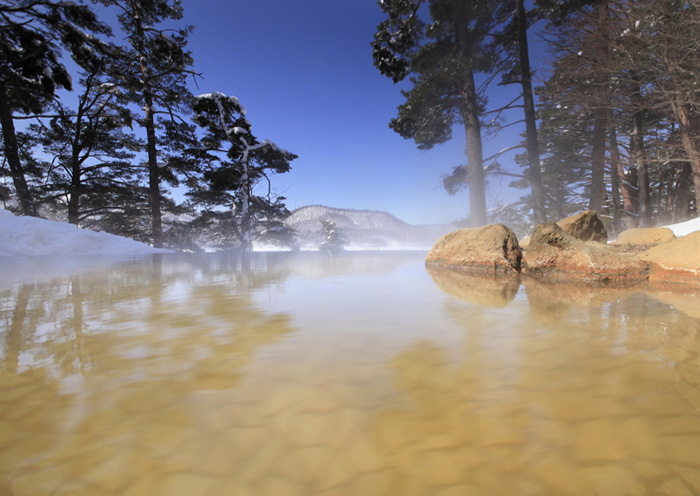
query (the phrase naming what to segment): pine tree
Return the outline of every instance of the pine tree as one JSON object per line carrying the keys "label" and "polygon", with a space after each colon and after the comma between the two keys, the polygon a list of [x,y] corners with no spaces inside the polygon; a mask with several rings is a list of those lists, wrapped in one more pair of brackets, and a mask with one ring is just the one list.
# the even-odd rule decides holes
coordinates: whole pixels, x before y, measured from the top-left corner
{"label": "pine tree", "polygon": [[26,215],[38,215],[37,208],[28,186],[20,155],[13,115],[15,111],[27,115],[39,114],[53,98],[58,88],[72,89],[72,81],[67,69],[61,61],[62,52],[69,51],[76,64],[83,65],[91,62],[98,52],[106,50],[107,46],[87,31],[104,35],[110,33],[109,27],[98,21],[95,15],[87,6],[69,2],[49,0],[6,0],[0,6],[0,120],[3,138],[3,153],[8,164],[21,212]]}
{"label": "pine tree", "polygon": [[190,95],[185,83],[188,75],[195,75],[191,68],[193,61],[190,53],[185,50],[189,28],[174,29],[159,26],[169,21],[182,19],[183,11],[179,0],[100,0],[102,4],[116,6],[120,11],[118,17],[121,29],[125,33],[128,45],[123,51],[115,68],[114,79],[124,90],[129,92],[129,99],[143,109],[143,118],[136,120],[146,131],[147,164],[149,175],[149,199],[153,246],[163,247],[162,206],[163,198],[161,190],[162,171],[159,161],[159,131],[156,114],[161,112],[176,120],[180,112],[185,112]]}
{"label": "pine tree", "polygon": [[[210,209],[203,212],[206,219],[220,223],[224,242],[235,237],[244,253],[251,251],[253,240],[282,241],[291,241],[291,233],[283,225],[281,220],[289,214],[283,202],[284,197],[272,195],[269,180],[271,174],[284,173],[290,171],[290,164],[297,156],[276,146],[272,141],[259,141],[252,133],[251,124],[246,117],[246,111],[237,98],[219,93],[212,93],[196,97],[194,107],[194,122],[203,129],[205,133],[200,145],[191,149],[190,153],[204,162],[200,186],[191,190],[188,195],[197,206],[214,207],[229,206],[230,210]],[[260,191],[255,187],[263,181],[268,185]]]}
{"label": "pine tree", "polygon": [[[486,224],[486,203],[480,118],[485,101],[477,90],[474,73],[492,69],[494,65],[494,55],[487,47],[486,39],[494,23],[495,1],[468,2],[461,0],[432,0],[425,5],[422,0],[381,0],[380,5],[388,18],[379,25],[372,44],[374,63],[381,73],[398,82],[408,77],[413,87],[403,93],[407,101],[400,106],[398,116],[391,121],[390,127],[404,138],[413,139],[420,149],[429,149],[452,138],[452,125],[459,124],[464,125],[466,136],[467,173],[470,195],[470,216],[473,227]],[[426,9],[430,19],[423,19]]]}
{"label": "pine tree", "polygon": [[320,251],[332,254],[336,254],[344,250],[347,242],[343,237],[339,229],[334,222],[322,219],[318,221],[322,224],[322,239],[319,245],[319,251]]}
{"label": "pine tree", "polygon": [[523,0],[505,0],[501,5],[497,15],[505,25],[495,38],[496,44],[502,47],[504,53],[503,68],[503,84],[519,83],[522,90],[522,106],[526,128],[525,135],[525,147],[527,151],[527,168],[525,174],[531,189],[532,221],[537,224],[546,222],[545,193],[542,182],[541,168],[534,95],[527,33],[529,21]]}
{"label": "pine tree", "polygon": [[637,60],[642,73],[655,75],[651,89],[645,97],[668,111],[670,119],[676,127],[685,158],[692,171],[692,184],[695,190],[696,216],[699,210],[697,206],[700,199],[700,90],[698,86],[698,67],[700,67],[700,7],[696,1],[688,0],[663,0],[656,2],[645,2],[638,4],[632,4],[636,28],[629,37],[640,54]]}
{"label": "pine tree", "polygon": [[67,219],[69,223],[98,226],[105,216],[113,217],[119,213],[138,217],[143,209],[143,191],[140,170],[133,165],[134,152],[140,145],[134,137],[123,130],[131,125],[130,113],[124,109],[120,90],[116,85],[104,82],[106,59],[84,72],[80,81],[82,92],[78,95],[77,108],[71,109],[58,102],[52,105],[53,115],[44,125],[33,125],[29,128],[42,146],[44,154],[51,158],[51,164],[46,173],[46,200],[67,207]]}

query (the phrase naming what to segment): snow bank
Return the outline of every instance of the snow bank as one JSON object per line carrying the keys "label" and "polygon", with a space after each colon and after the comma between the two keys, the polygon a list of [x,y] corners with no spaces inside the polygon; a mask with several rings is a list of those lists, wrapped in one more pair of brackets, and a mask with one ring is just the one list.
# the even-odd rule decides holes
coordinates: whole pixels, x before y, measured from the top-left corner
{"label": "snow bank", "polygon": [[675,224],[666,226],[672,230],[676,236],[684,236],[692,232],[700,231],[700,217],[694,219],[680,223]]}
{"label": "snow bank", "polygon": [[164,253],[169,251],[154,248],[136,241],[102,232],[95,232],[81,229],[71,224],[45,220],[33,217],[19,217],[4,209],[0,209],[0,256],[37,256],[60,255],[140,255],[154,253]]}

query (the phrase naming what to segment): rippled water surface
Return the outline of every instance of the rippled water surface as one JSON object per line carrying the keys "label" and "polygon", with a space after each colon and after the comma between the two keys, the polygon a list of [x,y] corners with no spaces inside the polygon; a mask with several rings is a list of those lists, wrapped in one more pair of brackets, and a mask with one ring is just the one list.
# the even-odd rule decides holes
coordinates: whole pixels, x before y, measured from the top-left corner
{"label": "rippled water surface", "polygon": [[2,271],[14,266],[13,278],[0,285],[0,496],[113,495],[175,496],[398,495],[700,495],[700,296],[688,290],[598,289],[546,285],[532,281],[474,279],[463,274],[425,269],[422,253],[346,253],[334,258],[304,254],[255,254],[248,265],[234,255],[162,256],[77,270],[74,262],[20,277],[15,263],[5,260]]}

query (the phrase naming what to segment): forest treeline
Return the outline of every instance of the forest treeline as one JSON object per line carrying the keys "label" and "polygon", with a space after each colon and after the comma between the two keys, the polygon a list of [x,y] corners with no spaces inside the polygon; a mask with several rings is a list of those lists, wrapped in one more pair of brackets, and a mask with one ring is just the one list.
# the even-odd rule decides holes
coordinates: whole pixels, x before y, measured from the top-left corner
{"label": "forest treeline", "polygon": [[[188,78],[198,78],[192,55],[187,49],[187,38],[193,28],[186,25],[182,6],[178,0],[99,0],[90,4],[53,0],[9,0],[0,5],[0,114],[3,142],[1,198],[5,207],[20,214],[62,219],[80,226],[126,236],[162,247],[197,250],[202,244],[217,248],[236,247],[249,250],[254,240],[288,244],[292,235],[282,222],[289,213],[282,197],[274,196],[268,182],[271,174],[287,172],[296,155],[254,135],[245,109],[236,98],[218,92],[195,96],[188,89]],[[113,11],[118,23],[112,27],[101,20],[96,13]],[[172,198],[173,187],[184,193],[185,201],[178,203]]]}
{"label": "forest treeline", "polygon": [[[374,64],[381,73],[408,86],[391,128],[424,150],[445,142],[457,131],[466,133],[466,160],[443,179],[448,194],[469,188],[469,220],[473,226],[496,220],[517,227],[556,219],[587,207],[609,217],[613,230],[681,221],[698,214],[696,192],[700,191],[700,87],[700,7],[697,1],[649,0],[482,0],[380,0],[385,17],[371,42]],[[221,92],[195,96],[188,89],[199,76],[186,40],[192,31],[179,0],[96,0],[91,3],[50,0],[6,0],[0,4],[0,119],[2,135],[0,197],[4,207],[20,214],[40,216],[137,239],[159,247],[197,250],[200,246],[250,249],[254,241],[293,246],[295,236],[282,222],[289,213],[283,200],[270,188],[270,176],[288,171],[296,155],[254,135],[241,102]],[[524,121],[523,143],[515,143],[517,167],[503,161],[510,149],[491,157],[483,157],[482,138]],[[512,177],[512,186],[525,190],[522,199],[487,210],[487,182],[495,175]],[[528,38],[543,37],[550,48],[547,64],[532,75]],[[500,109],[490,105],[486,95],[502,85],[516,85],[521,96]],[[97,15],[112,12],[113,26]]]}
{"label": "forest treeline", "polygon": [[[698,214],[696,193],[700,191],[700,3],[695,0],[549,0],[486,0],[475,2],[452,0],[380,0],[386,19],[379,27],[372,43],[375,67],[395,81],[408,80],[410,87],[390,126],[404,138],[413,139],[419,148],[427,149],[451,139],[454,128],[466,131],[466,164],[456,165],[443,183],[450,194],[469,187],[471,226],[497,220],[523,229],[546,220],[557,220],[578,210],[590,209],[608,217],[613,231],[682,221]],[[489,175],[512,177],[512,186],[528,190],[519,201],[487,210],[485,191]],[[525,123],[524,141],[490,157],[483,157],[482,137],[511,125]],[[546,40],[549,52],[545,66],[533,78],[528,37]],[[500,85],[517,85],[520,96],[501,108],[490,107],[485,90],[496,91]],[[515,148],[521,150],[515,159],[522,169],[518,170],[499,161]]]}

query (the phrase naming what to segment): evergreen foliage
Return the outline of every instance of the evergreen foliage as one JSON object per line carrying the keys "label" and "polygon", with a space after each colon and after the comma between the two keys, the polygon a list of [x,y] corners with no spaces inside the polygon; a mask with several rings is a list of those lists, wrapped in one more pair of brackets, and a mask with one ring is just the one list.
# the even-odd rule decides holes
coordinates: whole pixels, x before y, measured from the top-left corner
{"label": "evergreen foliage", "polygon": [[[157,113],[166,114],[171,121],[180,119],[179,113],[186,112],[190,94],[186,84],[186,77],[195,74],[191,68],[193,61],[191,54],[186,49],[187,37],[191,27],[173,29],[162,25],[168,21],[182,20],[183,10],[179,0],[99,0],[105,5],[114,6],[120,10],[118,17],[121,29],[125,34],[128,45],[123,47],[113,67],[113,78],[127,95],[128,100],[143,109],[143,116],[134,119],[146,130],[146,149],[149,180],[149,199],[153,246],[162,248],[164,241],[162,219],[163,194],[161,186],[163,172],[159,162],[160,131],[162,127],[156,118]],[[176,182],[171,174],[171,184]]]}
{"label": "evergreen foliage", "polygon": [[98,21],[94,13],[86,6],[68,2],[49,0],[5,0],[0,6],[0,121],[3,138],[3,153],[10,171],[2,171],[12,177],[20,211],[26,215],[38,215],[36,201],[29,187],[21,159],[14,121],[14,112],[30,115],[41,113],[53,98],[58,88],[72,89],[72,79],[61,59],[62,54],[67,51],[79,66],[86,67],[93,63],[100,53],[110,53],[109,47],[92,34],[108,35],[111,31],[108,26]]}
{"label": "evergreen foliage", "polygon": [[334,222],[326,220],[319,220],[322,226],[322,239],[319,245],[319,251],[320,251],[332,254],[336,254],[344,250],[345,246],[347,245],[347,241],[343,237],[341,232]]}
{"label": "evergreen foliage", "polygon": [[[51,110],[53,115],[40,124],[32,124],[29,129],[51,160],[43,174],[46,179],[42,194],[44,204],[50,204],[55,210],[66,204],[68,222],[78,225],[98,227],[111,232],[120,230],[112,228],[114,216],[128,216],[134,219],[144,216],[147,205],[147,192],[143,186],[143,170],[134,165],[135,151],[143,145],[130,133],[126,131],[131,123],[129,112],[123,109],[124,98],[119,88],[114,84],[105,82],[105,61],[84,72],[80,82],[81,92],[78,96],[77,109],[71,109],[59,102],[53,103]],[[147,233],[138,233],[137,239],[144,240]],[[133,227],[127,232],[134,233]]]}
{"label": "evergreen foliage", "polygon": [[431,0],[426,6],[422,0],[383,0],[378,3],[388,18],[379,25],[372,44],[374,63],[380,72],[396,82],[409,78],[412,88],[402,92],[407,101],[398,107],[398,116],[391,121],[390,127],[403,137],[415,141],[419,149],[428,149],[451,139],[453,126],[458,123],[464,126],[467,140],[467,165],[463,177],[468,180],[470,195],[470,216],[474,226],[486,224],[486,205],[480,119],[485,103],[485,96],[476,89],[475,72],[491,70],[496,55],[487,42],[490,29],[494,26],[495,0],[476,2],[465,2],[449,0]]}
{"label": "evergreen foliage", "polygon": [[[283,225],[283,219],[290,214],[283,202],[285,197],[273,195],[270,185],[270,175],[289,172],[291,163],[297,156],[278,147],[269,140],[260,141],[252,134],[251,123],[246,117],[246,111],[237,98],[219,93],[212,93],[196,97],[194,105],[194,122],[205,132],[199,144],[188,151],[190,155],[201,161],[201,179],[188,194],[195,206],[204,209],[201,221],[208,225],[215,225],[220,246],[237,246],[246,251],[250,251],[253,241],[287,245],[293,244],[293,233]],[[228,207],[225,211],[220,207]]]}

